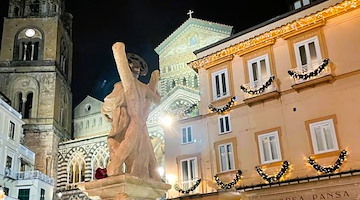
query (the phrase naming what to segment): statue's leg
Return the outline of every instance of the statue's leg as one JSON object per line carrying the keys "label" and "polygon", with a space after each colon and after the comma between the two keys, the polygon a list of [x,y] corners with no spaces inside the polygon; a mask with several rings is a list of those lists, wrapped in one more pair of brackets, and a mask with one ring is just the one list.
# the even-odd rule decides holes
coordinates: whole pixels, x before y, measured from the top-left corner
{"label": "statue's leg", "polygon": [[125,136],[116,149],[113,149],[109,147],[110,150],[114,150],[111,152],[112,156],[113,157],[110,157],[111,161],[108,166],[108,175],[111,176],[120,174],[121,170],[121,167],[124,162],[134,150],[136,147],[139,140],[139,138],[138,134],[140,130],[139,130],[138,126],[134,120],[131,120],[127,129],[125,133]]}
{"label": "statue's leg", "polygon": [[146,146],[146,141],[143,133],[141,131],[140,136],[139,145],[135,152],[135,157],[132,168],[131,175],[144,178],[148,178],[149,176],[148,164],[149,162],[148,149]]}

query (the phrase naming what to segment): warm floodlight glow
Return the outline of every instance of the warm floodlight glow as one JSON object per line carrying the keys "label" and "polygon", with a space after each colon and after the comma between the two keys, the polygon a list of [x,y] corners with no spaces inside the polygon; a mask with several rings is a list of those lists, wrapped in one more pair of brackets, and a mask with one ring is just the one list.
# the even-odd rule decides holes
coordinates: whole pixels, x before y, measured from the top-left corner
{"label": "warm floodlight glow", "polygon": [[174,185],[176,181],[176,176],[173,174],[166,174],[166,179],[168,184]]}
{"label": "warm floodlight glow", "polygon": [[165,170],[164,169],[163,167],[160,167],[157,169],[160,176],[163,177],[164,175]]}
{"label": "warm floodlight glow", "polygon": [[5,195],[4,191],[2,187],[0,187],[0,200],[4,200],[5,199]]}
{"label": "warm floodlight glow", "polygon": [[35,31],[34,29],[28,29],[25,31],[25,35],[30,38],[34,36],[36,32]]}
{"label": "warm floodlight glow", "polygon": [[60,192],[58,193],[57,194],[58,198],[61,198],[62,197],[62,193]]}
{"label": "warm floodlight glow", "polygon": [[167,127],[170,127],[171,126],[173,122],[173,118],[171,116],[167,115],[166,115],[160,118],[160,120],[161,124]]}

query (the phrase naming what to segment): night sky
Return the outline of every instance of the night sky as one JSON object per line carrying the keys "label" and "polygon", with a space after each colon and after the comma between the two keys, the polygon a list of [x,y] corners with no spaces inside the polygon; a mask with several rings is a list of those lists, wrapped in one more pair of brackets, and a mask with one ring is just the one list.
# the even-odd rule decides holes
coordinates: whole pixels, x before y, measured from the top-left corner
{"label": "night sky", "polygon": [[[159,68],[158,54],[153,50],[183,23],[188,19],[187,13],[190,9],[194,11],[193,17],[196,18],[233,26],[234,33],[236,33],[280,15],[288,11],[286,0],[264,1],[222,1],[188,0],[110,0],[103,1],[92,0],[66,0],[66,11],[73,15],[73,43],[74,47],[73,62],[73,77],[72,81],[73,103],[74,108],[87,94],[101,100],[112,90],[113,84],[119,80],[112,54],[111,47],[114,42],[121,41],[125,43],[127,52],[135,53],[143,57],[150,67],[150,71]],[[0,30],[2,33],[3,25],[3,17],[7,16],[8,0],[0,0]],[[150,76],[142,78],[142,81],[147,82]]]}

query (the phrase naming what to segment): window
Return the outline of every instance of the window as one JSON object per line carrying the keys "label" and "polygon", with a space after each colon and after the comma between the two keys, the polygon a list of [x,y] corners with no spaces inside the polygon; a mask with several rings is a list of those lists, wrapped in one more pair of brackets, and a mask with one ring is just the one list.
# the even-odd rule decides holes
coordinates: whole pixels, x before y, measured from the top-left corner
{"label": "window", "polygon": [[271,74],[269,61],[268,54],[255,58],[248,61],[249,77],[251,86],[254,90],[255,89],[260,86],[266,81],[270,78]]}
{"label": "window", "polygon": [[30,193],[30,189],[19,189],[18,198],[20,200],[29,200]]}
{"label": "window", "polygon": [[218,146],[219,153],[220,157],[220,166],[221,172],[225,172],[227,171],[234,170],[235,169],[234,158],[233,149],[233,145],[232,143],[228,143],[226,144],[222,144]]}
{"label": "window", "polygon": [[298,9],[309,4],[310,4],[310,0],[298,0],[294,2],[294,9]]}
{"label": "window", "polygon": [[45,200],[45,190],[41,188],[40,200]]}
{"label": "window", "polygon": [[282,159],[281,156],[280,145],[279,140],[278,131],[268,133],[259,135],[258,137],[259,147],[261,162],[262,164],[269,163],[277,161],[279,161]]}
{"label": "window", "polygon": [[317,36],[316,36],[300,42],[294,44],[295,50],[296,62],[298,67],[300,71],[304,73],[308,71],[313,69],[313,67],[316,67],[321,64],[322,60],[322,57],[320,49],[319,41]]}
{"label": "window", "polygon": [[41,51],[43,44],[43,37],[41,33],[38,29],[28,28],[23,30],[21,30],[17,35],[17,39],[16,37],[15,41],[14,60],[25,61],[41,60],[42,53]]}
{"label": "window", "polygon": [[192,127],[190,126],[186,126],[188,127],[183,127],[181,128],[182,144],[185,144],[193,142]]}
{"label": "window", "polygon": [[31,115],[33,103],[33,94],[34,93],[30,92],[27,94],[27,98],[26,98],[24,103],[25,107],[23,115],[24,118],[27,119],[31,118]]}
{"label": "window", "polygon": [[190,159],[185,159],[180,161],[181,169],[181,176],[182,188],[186,190],[193,186],[196,182],[198,177],[198,175],[197,158],[188,158]]}
{"label": "window", "polygon": [[15,122],[14,124],[11,120],[10,122],[9,127],[9,132],[8,137],[13,140],[14,140],[15,130]]}
{"label": "window", "polygon": [[318,121],[320,122],[311,123],[309,124],[311,136],[312,141],[314,149],[314,153],[322,153],[331,151],[338,150],[338,145],[335,131],[333,119],[328,119],[330,120]]}
{"label": "window", "polygon": [[72,158],[68,165],[68,183],[76,183],[85,181],[85,165],[84,156],[82,155],[78,152],[76,152]]}
{"label": "window", "polygon": [[230,115],[226,114],[228,115],[225,115],[219,116],[219,130],[220,134],[223,134],[231,132],[231,126],[230,119]]}
{"label": "window", "polygon": [[108,164],[109,156],[109,155],[108,151],[104,148],[98,148],[94,153],[91,162],[93,175],[93,179],[95,179],[95,173],[98,168],[106,168]]}
{"label": "window", "polygon": [[228,83],[228,74],[227,69],[223,69],[216,72],[212,73],[212,80],[213,96],[213,100],[218,100],[229,96],[230,94]]}
{"label": "window", "polygon": [[12,166],[12,157],[8,156],[7,156],[6,160],[5,171],[5,175],[7,176],[11,176]]}

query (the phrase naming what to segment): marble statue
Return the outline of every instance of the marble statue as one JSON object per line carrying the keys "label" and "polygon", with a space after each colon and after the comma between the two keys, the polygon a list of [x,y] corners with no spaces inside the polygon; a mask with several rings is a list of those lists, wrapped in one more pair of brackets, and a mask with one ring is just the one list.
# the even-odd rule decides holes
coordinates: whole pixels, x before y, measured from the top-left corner
{"label": "marble statue", "polygon": [[152,71],[150,80],[148,84],[144,84],[138,80],[139,75],[144,75],[147,71],[147,65],[140,57],[134,54],[126,54],[125,49],[125,45],[120,42],[116,42],[112,48],[117,68],[121,81],[115,84],[113,90],[109,95],[105,97],[102,109],[102,113],[105,117],[107,121],[113,124],[107,139],[110,153],[110,160],[107,169],[107,176],[116,176],[124,173],[122,167],[124,162],[126,166],[126,172],[133,176],[145,179],[150,178],[159,181],[160,177],[157,171],[157,163],[147,129],[146,123],[152,103],[160,104],[160,96],[157,90],[157,86],[159,79],[159,70]]}

